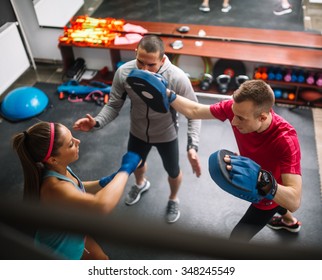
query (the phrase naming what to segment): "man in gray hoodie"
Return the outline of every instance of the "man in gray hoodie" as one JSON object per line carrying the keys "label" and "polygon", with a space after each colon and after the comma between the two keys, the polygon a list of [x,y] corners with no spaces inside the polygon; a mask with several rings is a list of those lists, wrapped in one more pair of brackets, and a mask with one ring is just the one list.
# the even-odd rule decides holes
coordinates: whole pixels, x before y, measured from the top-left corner
{"label": "man in gray hoodie", "polygon": [[[168,223],[174,223],[179,219],[180,215],[178,193],[180,185],[182,181],[182,172],[179,165],[178,122],[178,115],[176,111],[172,109],[166,113],[160,113],[155,111],[148,107],[132,89],[129,85],[126,80],[131,70],[136,69],[146,70],[151,72],[160,74],[168,83],[168,88],[185,97],[196,102],[197,98],[195,94],[190,81],[186,74],[179,68],[171,63],[169,59],[165,54],[163,41],[157,36],[151,35],[146,35],[141,40],[138,45],[136,52],[136,59],[128,62],[119,67],[116,72],[113,81],[109,101],[95,118],[88,114],[83,118],[76,121],[74,125],[74,130],[88,131],[94,128],[102,128],[117,117],[127,97],[131,99],[131,109],[130,116],[131,120],[128,144],[128,150],[138,153],[142,158],[142,162],[135,172],[136,185],[132,186],[125,200],[126,205],[133,205],[139,201],[143,192],[147,191],[150,187],[150,183],[145,176],[147,169],[146,159],[152,147],[156,147],[160,155],[165,169],[168,174],[168,180],[170,187],[170,195],[166,210],[166,219]],[[192,167],[193,172],[199,177],[201,173],[200,161],[197,153],[198,149],[201,124],[201,120],[195,120],[187,119],[188,123],[188,129],[187,152],[189,161]]]}

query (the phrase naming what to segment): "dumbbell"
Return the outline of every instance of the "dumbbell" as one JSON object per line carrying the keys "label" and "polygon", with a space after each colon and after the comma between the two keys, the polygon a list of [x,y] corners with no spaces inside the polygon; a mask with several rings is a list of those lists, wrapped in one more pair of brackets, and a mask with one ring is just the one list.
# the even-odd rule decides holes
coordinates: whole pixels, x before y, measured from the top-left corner
{"label": "dumbbell", "polygon": [[270,80],[274,80],[275,78],[275,69],[272,67],[271,66],[268,70],[268,75],[267,79]]}
{"label": "dumbbell", "polygon": [[280,99],[282,96],[282,91],[279,89],[274,89],[273,92],[274,90],[274,94],[275,98]]}
{"label": "dumbbell", "polygon": [[255,79],[259,79],[266,80],[268,79],[267,68],[268,67],[259,67],[255,72],[254,77]]}
{"label": "dumbbell", "polygon": [[305,81],[305,74],[303,70],[300,70],[298,73],[297,82],[300,83],[304,83]]}
{"label": "dumbbell", "polygon": [[275,79],[278,81],[282,81],[283,77],[283,73],[281,68],[279,68],[276,70]]}
{"label": "dumbbell", "polygon": [[292,71],[291,70],[287,70],[285,76],[284,77],[284,81],[287,82],[291,82],[292,78]]}
{"label": "dumbbell", "polygon": [[322,73],[319,73],[317,76],[316,85],[320,87],[321,85],[322,87]]}
{"label": "dumbbell", "polygon": [[295,101],[295,97],[296,97],[294,93],[290,92],[288,95],[288,99],[293,101],[294,99]]}
{"label": "dumbbell", "polygon": [[268,76],[267,71],[267,67],[262,67],[261,79],[263,80],[267,80]]}
{"label": "dumbbell", "polygon": [[256,69],[254,75],[254,79],[261,79],[262,77],[262,68],[260,67]]}
{"label": "dumbbell", "polygon": [[284,99],[288,99],[289,93],[286,91],[285,90],[282,94],[282,98]]}
{"label": "dumbbell", "polygon": [[291,76],[291,82],[298,82],[298,80],[299,72],[295,70],[293,70]]}
{"label": "dumbbell", "polygon": [[314,77],[314,73],[310,72],[312,73],[309,73],[309,75],[306,80],[307,84],[313,85],[315,81]]}

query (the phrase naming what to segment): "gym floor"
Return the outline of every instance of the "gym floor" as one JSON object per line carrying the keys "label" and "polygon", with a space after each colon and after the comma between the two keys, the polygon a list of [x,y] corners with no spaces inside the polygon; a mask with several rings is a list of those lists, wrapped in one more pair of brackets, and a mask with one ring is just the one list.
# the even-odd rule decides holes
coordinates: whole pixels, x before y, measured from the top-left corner
{"label": "gym floor", "polygon": [[[174,224],[169,225],[164,222],[166,227],[177,228],[184,228],[189,232],[197,231],[207,236],[215,236],[225,239],[248,207],[249,203],[226,194],[213,183],[207,171],[207,160],[211,153],[222,148],[236,150],[236,144],[229,124],[216,121],[203,121],[199,154],[202,165],[202,175],[199,179],[193,175],[186,157],[186,119],[180,115],[179,137],[180,141],[180,162],[184,175],[183,182],[179,193],[181,214],[180,219]],[[265,228],[250,242],[256,244],[279,244],[296,248],[317,248],[322,250],[322,211],[321,194],[322,122],[322,110],[314,108],[299,108],[292,110],[286,107],[275,106],[275,110],[293,125],[298,131],[302,152],[303,192],[302,205],[295,215],[302,223],[302,230],[297,234]],[[1,183],[0,192],[2,199],[16,199],[22,196],[23,177],[18,160],[10,145],[11,136],[16,132],[23,130],[39,119],[62,122],[70,128],[75,120],[87,113],[97,114],[101,107],[91,104],[74,104],[67,101],[58,101],[56,86],[62,82],[61,64],[37,63],[37,70],[30,69],[13,84],[8,91],[16,87],[37,85],[49,95],[51,107],[37,118],[19,123],[11,123],[3,119],[0,123],[0,151],[0,179]],[[129,128],[128,113],[131,104],[127,101],[118,118],[108,126],[94,133],[74,133],[81,140],[80,158],[72,167],[83,180],[95,179],[105,175],[116,168],[123,153],[125,152]],[[135,206],[125,206],[124,198],[134,181],[133,175],[129,181],[124,196],[112,215],[120,219],[131,215],[132,219],[164,221],[164,214],[169,192],[167,177],[156,150],[152,149],[148,161],[149,169],[147,175],[152,187]],[[111,244],[102,239],[102,245],[112,259],[198,259],[200,256],[179,253],[171,251],[158,251],[154,249],[139,248],[118,244]],[[102,17],[112,16],[117,18],[121,15],[105,12],[99,8],[121,1],[105,1],[93,12],[93,16]],[[167,8],[162,15],[173,19],[181,9],[179,6]],[[216,18],[214,14],[203,15],[198,10],[198,3],[186,1],[192,5],[196,15]],[[254,8],[255,3],[272,3],[268,1],[253,1],[252,11],[261,17],[260,10]],[[215,102],[219,100],[200,96],[199,101],[203,103]],[[303,29],[303,22],[298,26],[292,20],[289,28]],[[299,10],[295,10],[295,18],[299,21]],[[151,20],[147,17],[141,17],[137,16],[137,20]],[[167,3],[171,6],[172,1],[163,1],[162,5]],[[236,19],[235,14],[231,13],[228,17]],[[257,22],[271,22],[258,18]],[[143,1],[135,1],[137,7]],[[216,1],[218,7],[221,1]],[[144,12],[147,10],[141,7]]]}
{"label": "gym floor", "polygon": [[211,11],[208,13],[199,12],[198,8],[203,0],[185,0],[179,1],[165,0],[161,1],[139,0],[133,2],[126,0],[113,1],[95,0],[85,0],[84,12],[95,17],[109,17],[136,20],[153,21],[170,22],[186,24],[196,24],[220,26],[230,26],[265,29],[302,31],[322,33],[322,3],[312,3],[308,0],[288,0],[292,7],[292,13],[281,16],[275,16],[273,13],[274,8],[279,5],[280,0],[262,1],[247,0],[239,1],[231,0],[229,1],[232,8],[228,13],[221,13],[222,0],[210,0],[209,3]]}

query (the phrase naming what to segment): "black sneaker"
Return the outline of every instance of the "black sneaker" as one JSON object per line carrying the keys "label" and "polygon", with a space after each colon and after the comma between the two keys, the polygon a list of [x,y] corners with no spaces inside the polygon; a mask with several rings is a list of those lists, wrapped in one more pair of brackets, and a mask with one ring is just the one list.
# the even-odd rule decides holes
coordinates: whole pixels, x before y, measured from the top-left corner
{"label": "black sneaker", "polygon": [[291,232],[296,233],[300,231],[301,227],[301,222],[297,221],[296,223],[292,225],[288,225],[283,222],[281,216],[274,216],[269,222],[267,225],[269,228],[277,230],[282,229],[284,229]]}
{"label": "black sneaker", "polygon": [[128,205],[132,205],[136,203],[140,200],[141,196],[141,194],[147,191],[150,187],[150,183],[147,179],[145,182],[145,185],[141,188],[139,188],[135,185],[132,186],[131,189],[127,195],[125,199],[125,203]]}
{"label": "black sneaker", "polygon": [[282,5],[278,6],[273,12],[274,14],[278,16],[291,13],[292,11],[292,7],[290,6],[287,8],[283,8]]}
{"label": "black sneaker", "polygon": [[205,12],[205,13],[210,12],[210,7],[205,5],[201,5],[199,8],[200,11]]}

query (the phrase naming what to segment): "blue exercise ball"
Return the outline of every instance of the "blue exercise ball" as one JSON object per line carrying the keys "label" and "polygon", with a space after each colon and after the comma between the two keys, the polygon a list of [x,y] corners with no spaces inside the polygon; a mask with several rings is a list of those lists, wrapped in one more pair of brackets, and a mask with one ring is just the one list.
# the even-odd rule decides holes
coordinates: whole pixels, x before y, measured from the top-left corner
{"label": "blue exercise ball", "polygon": [[6,95],[1,104],[1,113],[3,117],[11,121],[18,121],[27,119],[40,114],[47,106],[49,101],[47,96],[44,92],[37,88],[33,87],[29,87],[20,87],[13,90]]}

